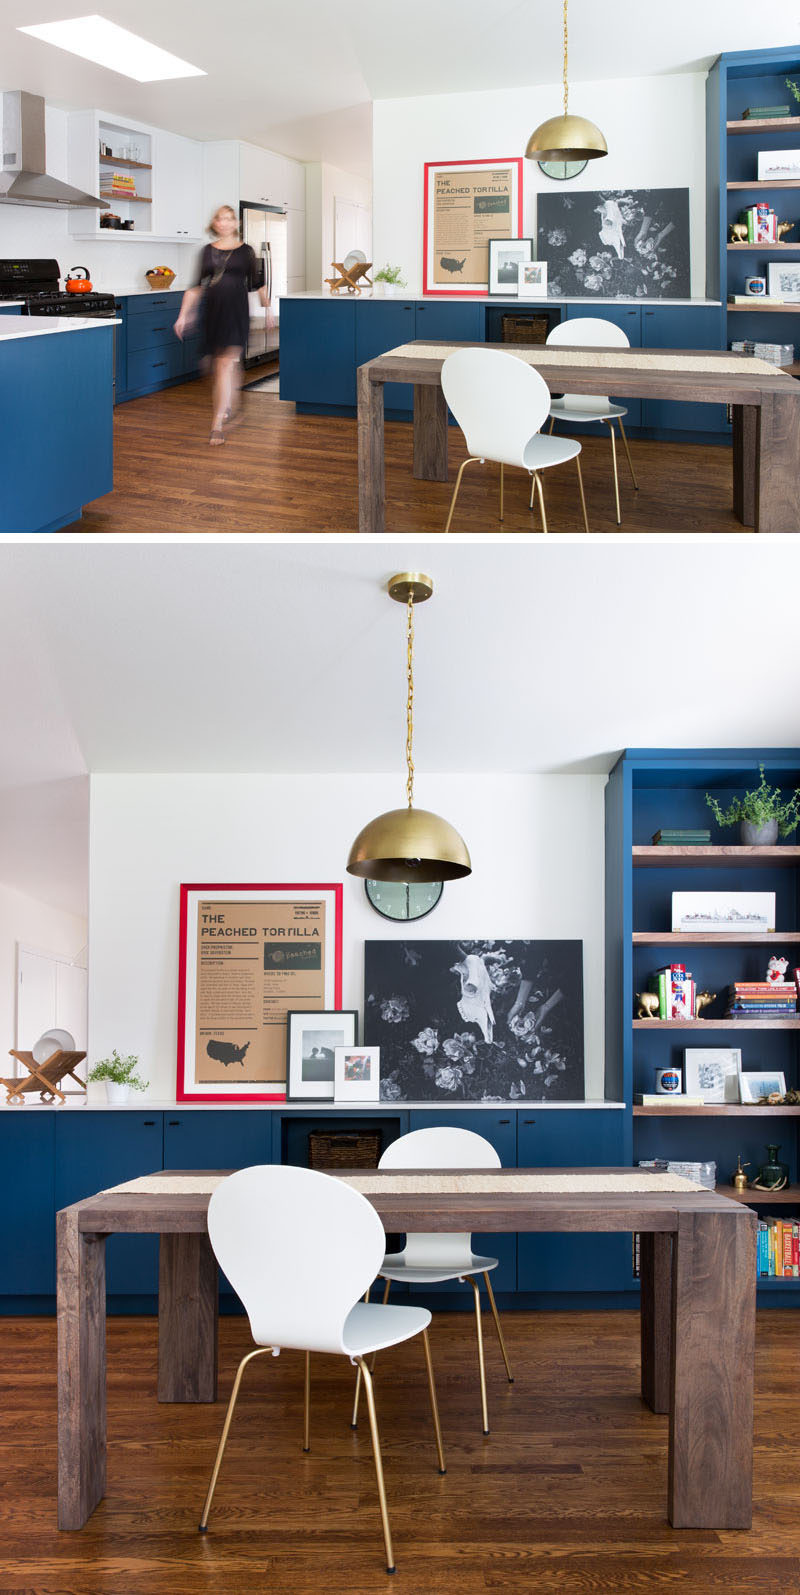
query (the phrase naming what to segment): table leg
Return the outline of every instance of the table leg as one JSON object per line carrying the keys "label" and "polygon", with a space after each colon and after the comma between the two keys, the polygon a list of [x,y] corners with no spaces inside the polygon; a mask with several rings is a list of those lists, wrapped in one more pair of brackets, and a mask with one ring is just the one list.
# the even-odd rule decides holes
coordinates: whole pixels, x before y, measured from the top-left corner
{"label": "table leg", "polygon": [[671,1357],[672,1341],[672,1236],[669,1232],[640,1233],[641,1335],[641,1396],[654,1413],[668,1413],[670,1406]]}
{"label": "table leg", "polygon": [[81,1529],[106,1491],[106,1455],[105,1236],[79,1232],[77,1210],[67,1208],[57,1213],[58,1527],[65,1530]]}
{"label": "table leg", "polygon": [[746,1210],[731,1214],[680,1213],[673,1253],[673,1307],[674,1375],[670,1417],[668,1515],[674,1528],[748,1529],[751,1525],[752,1505],[754,1362],[756,1290],[756,1214]]}
{"label": "table leg", "polygon": [[161,1234],[159,1255],[158,1400],[164,1402],[214,1402],[217,1397],[218,1276],[216,1261],[207,1234]]}
{"label": "table leg", "polygon": [[760,410],[758,406],[733,405],[733,512],[744,526],[756,526],[756,481],[760,416]]}
{"label": "table leg", "polygon": [[800,531],[800,387],[792,380],[786,386],[791,390],[784,394],[773,392],[763,393],[758,437],[755,494],[755,528],[760,533],[788,533]]}
{"label": "table leg", "polygon": [[413,474],[415,478],[446,482],[448,478],[448,417],[447,406],[441,386],[437,384],[414,384],[413,436]]}
{"label": "table leg", "polygon": [[384,395],[383,383],[370,381],[368,366],[360,366],[357,372],[358,458],[359,533],[382,533],[385,529]]}

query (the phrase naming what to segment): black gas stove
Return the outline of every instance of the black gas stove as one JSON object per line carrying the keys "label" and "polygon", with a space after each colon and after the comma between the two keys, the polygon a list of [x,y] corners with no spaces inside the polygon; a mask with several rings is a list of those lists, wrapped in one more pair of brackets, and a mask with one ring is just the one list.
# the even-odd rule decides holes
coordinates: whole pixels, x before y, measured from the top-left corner
{"label": "black gas stove", "polygon": [[28,316],[61,316],[112,317],[116,314],[114,294],[92,292],[86,293],[72,293],[59,290],[60,272],[57,260],[0,260],[0,304],[5,300],[23,301]]}

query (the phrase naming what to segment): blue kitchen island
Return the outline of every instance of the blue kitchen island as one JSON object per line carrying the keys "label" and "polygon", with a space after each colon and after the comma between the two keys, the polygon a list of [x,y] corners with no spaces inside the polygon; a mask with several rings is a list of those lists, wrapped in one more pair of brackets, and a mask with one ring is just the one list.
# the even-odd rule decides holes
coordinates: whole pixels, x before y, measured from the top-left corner
{"label": "blue kitchen island", "polygon": [[56,531],[81,519],[83,506],[113,489],[113,357],[115,320],[77,317],[32,318],[5,314],[0,321],[0,533],[43,533]]}

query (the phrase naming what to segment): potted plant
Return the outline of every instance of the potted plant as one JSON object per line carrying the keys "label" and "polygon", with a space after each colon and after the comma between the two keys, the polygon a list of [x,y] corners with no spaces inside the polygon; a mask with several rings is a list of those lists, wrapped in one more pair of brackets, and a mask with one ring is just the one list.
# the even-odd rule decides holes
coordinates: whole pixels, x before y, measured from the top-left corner
{"label": "potted plant", "polygon": [[131,1090],[144,1092],[150,1082],[142,1079],[138,1073],[139,1059],[134,1055],[120,1056],[114,1048],[111,1056],[97,1061],[88,1074],[88,1082],[105,1082],[108,1103],[122,1104],[128,1101]]}
{"label": "potted plant", "polygon": [[786,802],[781,802],[781,788],[770,788],[766,781],[764,765],[760,763],[760,783],[757,788],[732,801],[728,809],[723,811],[717,799],[707,793],[706,799],[719,826],[726,827],[738,822],[740,827],[740,840],[743,845],[757,846],[774,844],[779,836],[784,838],[794,831],[800,819],[800,789],[796,789]]}
{"label": "potted plant", "polygon": [[402,276],[400,267],[386,264],[375,273],[373,281],[375,285],[379,285],[379,294],[388,297],[395,297],[406,285],[406,281]]}

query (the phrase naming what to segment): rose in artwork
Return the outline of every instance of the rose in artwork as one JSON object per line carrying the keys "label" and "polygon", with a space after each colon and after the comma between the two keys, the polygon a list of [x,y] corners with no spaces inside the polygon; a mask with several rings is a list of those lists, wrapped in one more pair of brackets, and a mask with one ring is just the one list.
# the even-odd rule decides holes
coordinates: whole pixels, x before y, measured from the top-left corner
{"label": "rose in artwork", "polygon": [[435,1071],[434,1080],[438,1089],[450,1092],[460,1089],[463,1083],[463,1073],[460,1068],[451,1066],[442,1066]]}
{"label": "rose in artwork", "polygon": [[380,1008],[380,1014],[384,1022],[396,1024],[402,1023],[409,1018],[410,1010],[406,998],[401,996],[393,996],[382,1001]]}
{"label": "rose in artwork", "polygon": [[576,267],[583,267],[586,263],[587,257],[585,249],[579,247],[570,254],[568,258],[571,263]]}
{"label": "rose in artwork", "polygon": [[443,1041],[442,1050],[450,1063],[473,1063],[477,1052],[477,1045],[475,1037],[469,1032],[461,1032]]}
{"label": "rose in artwork", "polygon": [[422,1057],[431,1057],[437,1052],[439,1044],[437,1031],[431,1027],[426,1027],[416,1038],[412,1039],[411,1044]]}

